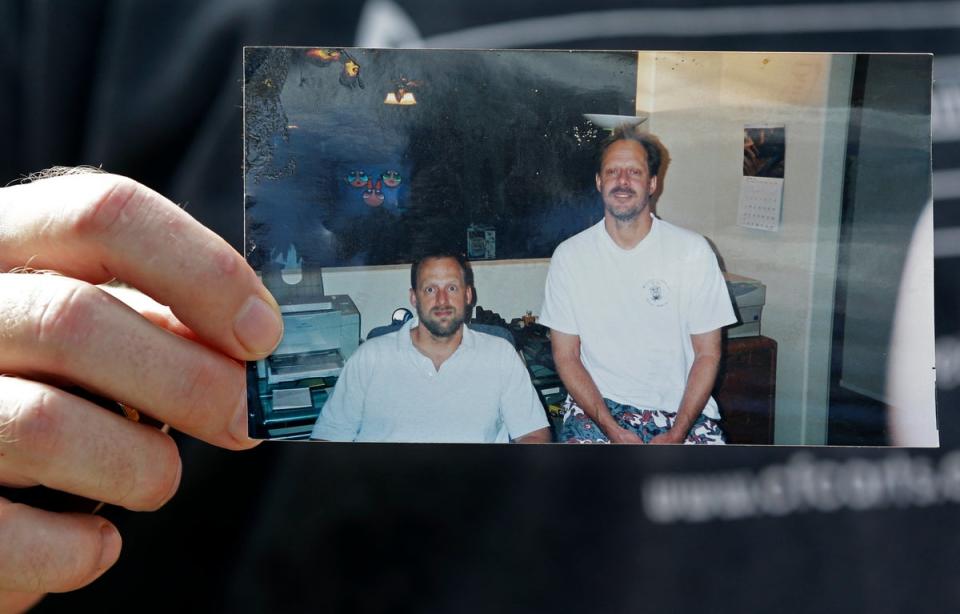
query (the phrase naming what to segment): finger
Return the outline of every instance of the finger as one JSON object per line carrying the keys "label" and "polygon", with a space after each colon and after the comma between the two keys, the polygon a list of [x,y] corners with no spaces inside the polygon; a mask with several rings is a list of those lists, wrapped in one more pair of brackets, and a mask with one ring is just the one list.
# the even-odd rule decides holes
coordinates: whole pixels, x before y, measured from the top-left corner
{"label": "finger", "polygon": [[172,438],[157,429],[136,423],[102,409],[94,404],[47,385],[11,377],[0,378],[0,458],[0,481],[10,484],[39,484],[99,501],[116,504],[134,510],[155,510],[171,498],[179,485],[181,465],[176,445]]}
{"label": "finger", "polygon": [[0,571],[0,590],[16,592],[62,592],[77,589],[93,581],[117,561],[121,547],[121,539],[116,527],[101,517],[81,514],[59,514],[36,509],[0,498]]}
{"label": "finger", "polygon": [[192,341],[202,341],[197,334],[179,320],[167,306],[162,305],[143,293],[133,288],[111,284],[99,286],[102,290],[110,294],[134,310],[153,324]]}
{"label": "finger", "polygon": [[114,277],[131,284],[170,308],[178,319],[217,348],[239,359],[258,359],[270,353],[280,340],[283,325],[275,301],[240,255],[221,239],[163,196],[127,178],[102,173],[51,178],[29,184],[0,189],[0,266],[4,270],[27,264],[34,269],[52,269],[72,277],[99,284]]}
{"label": "finger", "polygon": [[44,597],[44,593],[11,592],[0,590],[0,612],[11,613],[21,613],[29,610]]}
{"label": "finger", "polygon": [[34,275],[0,274],[0,310],[4,349],[0,354],[0,371],[32,378],[51,374],[82,385],[85,389],[135,408],[177,429],[222,447],[241,449],[256,445],[247,435],[245,369],[241,364],[217,352],[157,328],[127,306],[99,288],[68,278]]}

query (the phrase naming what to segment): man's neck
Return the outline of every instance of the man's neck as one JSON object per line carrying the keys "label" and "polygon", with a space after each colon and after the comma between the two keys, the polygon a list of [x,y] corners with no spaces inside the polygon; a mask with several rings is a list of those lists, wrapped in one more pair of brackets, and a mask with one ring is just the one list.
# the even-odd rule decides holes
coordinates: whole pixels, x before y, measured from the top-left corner
{"label": "man's neck", "polygon": [[463,324],[451,335],[444,337],[435,336],[421,324],[419,324],[410,330],[411,339],[415,348],[433,362],[434,367],[438,371],[443,363],[456,351],[462,341],[463,333]]}
{"label": "man's neck", "polygon": [[607,233],[616,244],[623,249],[628,250],[637,246],[649,233],[652,227],[653,219],[648,209],[645,208],[641,213],[631,220],[625,221],[619,220],[610,214],[605,212],[604,225]]}

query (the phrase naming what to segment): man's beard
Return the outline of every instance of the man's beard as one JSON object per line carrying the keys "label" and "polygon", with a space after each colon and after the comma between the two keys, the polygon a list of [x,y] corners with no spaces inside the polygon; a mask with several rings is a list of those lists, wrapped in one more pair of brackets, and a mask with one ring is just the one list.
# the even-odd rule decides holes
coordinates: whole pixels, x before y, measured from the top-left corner
{"label": "man's beard", "polygon": [[[649,201],[645,200],[638,205],[626,211],[619,211],[605,202],[605,210],[619,222],[630,222],[636,219],[647,207]],[[635,196],[636,192],[632,190],[615,190],[608,192],[607,196],[612,199],[615,193],[622,191]]]}
{"label": "man's beard", "polygon": [[456,333],[464,321],[464,317],[463,313],[457,314],[456,309],[453,309],[454,315],[446,325],[436,320],[428,318],[428,314],[424,314],[419,305],[416,308],[419,320],[433,336],[443,338],[448,337]]}

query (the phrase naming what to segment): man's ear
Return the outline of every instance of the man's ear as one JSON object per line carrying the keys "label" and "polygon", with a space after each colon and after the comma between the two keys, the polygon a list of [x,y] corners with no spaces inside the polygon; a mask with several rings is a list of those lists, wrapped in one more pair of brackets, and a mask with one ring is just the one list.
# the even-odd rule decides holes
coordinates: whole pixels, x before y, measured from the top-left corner
{"label": "man's ear", "polygon": [[596,187],[597,191],[602,193],[601,181],[600,174],[596,172],[595,177]]}
{"label": "man's ear", "polygon": [[416,310],[417,304],[415,291],[412,287],[409,291],[409,300],[412,307]]}
{"label": "man's ear", "polygon": [[657,190],[658,182],[658,177],[654,176],[650,178],[650,182],[649,195],[653,195]]}
{"label": "man's ear", "polygon": [[467,286],[465,294],[466,302],[466,306],[470,307],[473,303],[473,290],[472,286]]}

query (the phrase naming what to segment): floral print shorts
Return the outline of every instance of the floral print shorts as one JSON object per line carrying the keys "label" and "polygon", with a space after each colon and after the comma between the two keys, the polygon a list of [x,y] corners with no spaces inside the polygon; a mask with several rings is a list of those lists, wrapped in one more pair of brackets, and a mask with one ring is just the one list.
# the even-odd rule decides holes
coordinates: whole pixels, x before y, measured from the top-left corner
{"label": "floral print shorts", "polygon": [[[604,399],[606,405],[613,417],[621,427],[632,431],[642,438],[645,443],[672,427],[676,414],[657,410],[641,409]],[[563,405],[565,412],[559,441],[566,443],[611,443],[600,428],[568,395]],[[726,441],[717,422],[701,414],[690,429],[684,442],[686,444],[722,444]]]}

